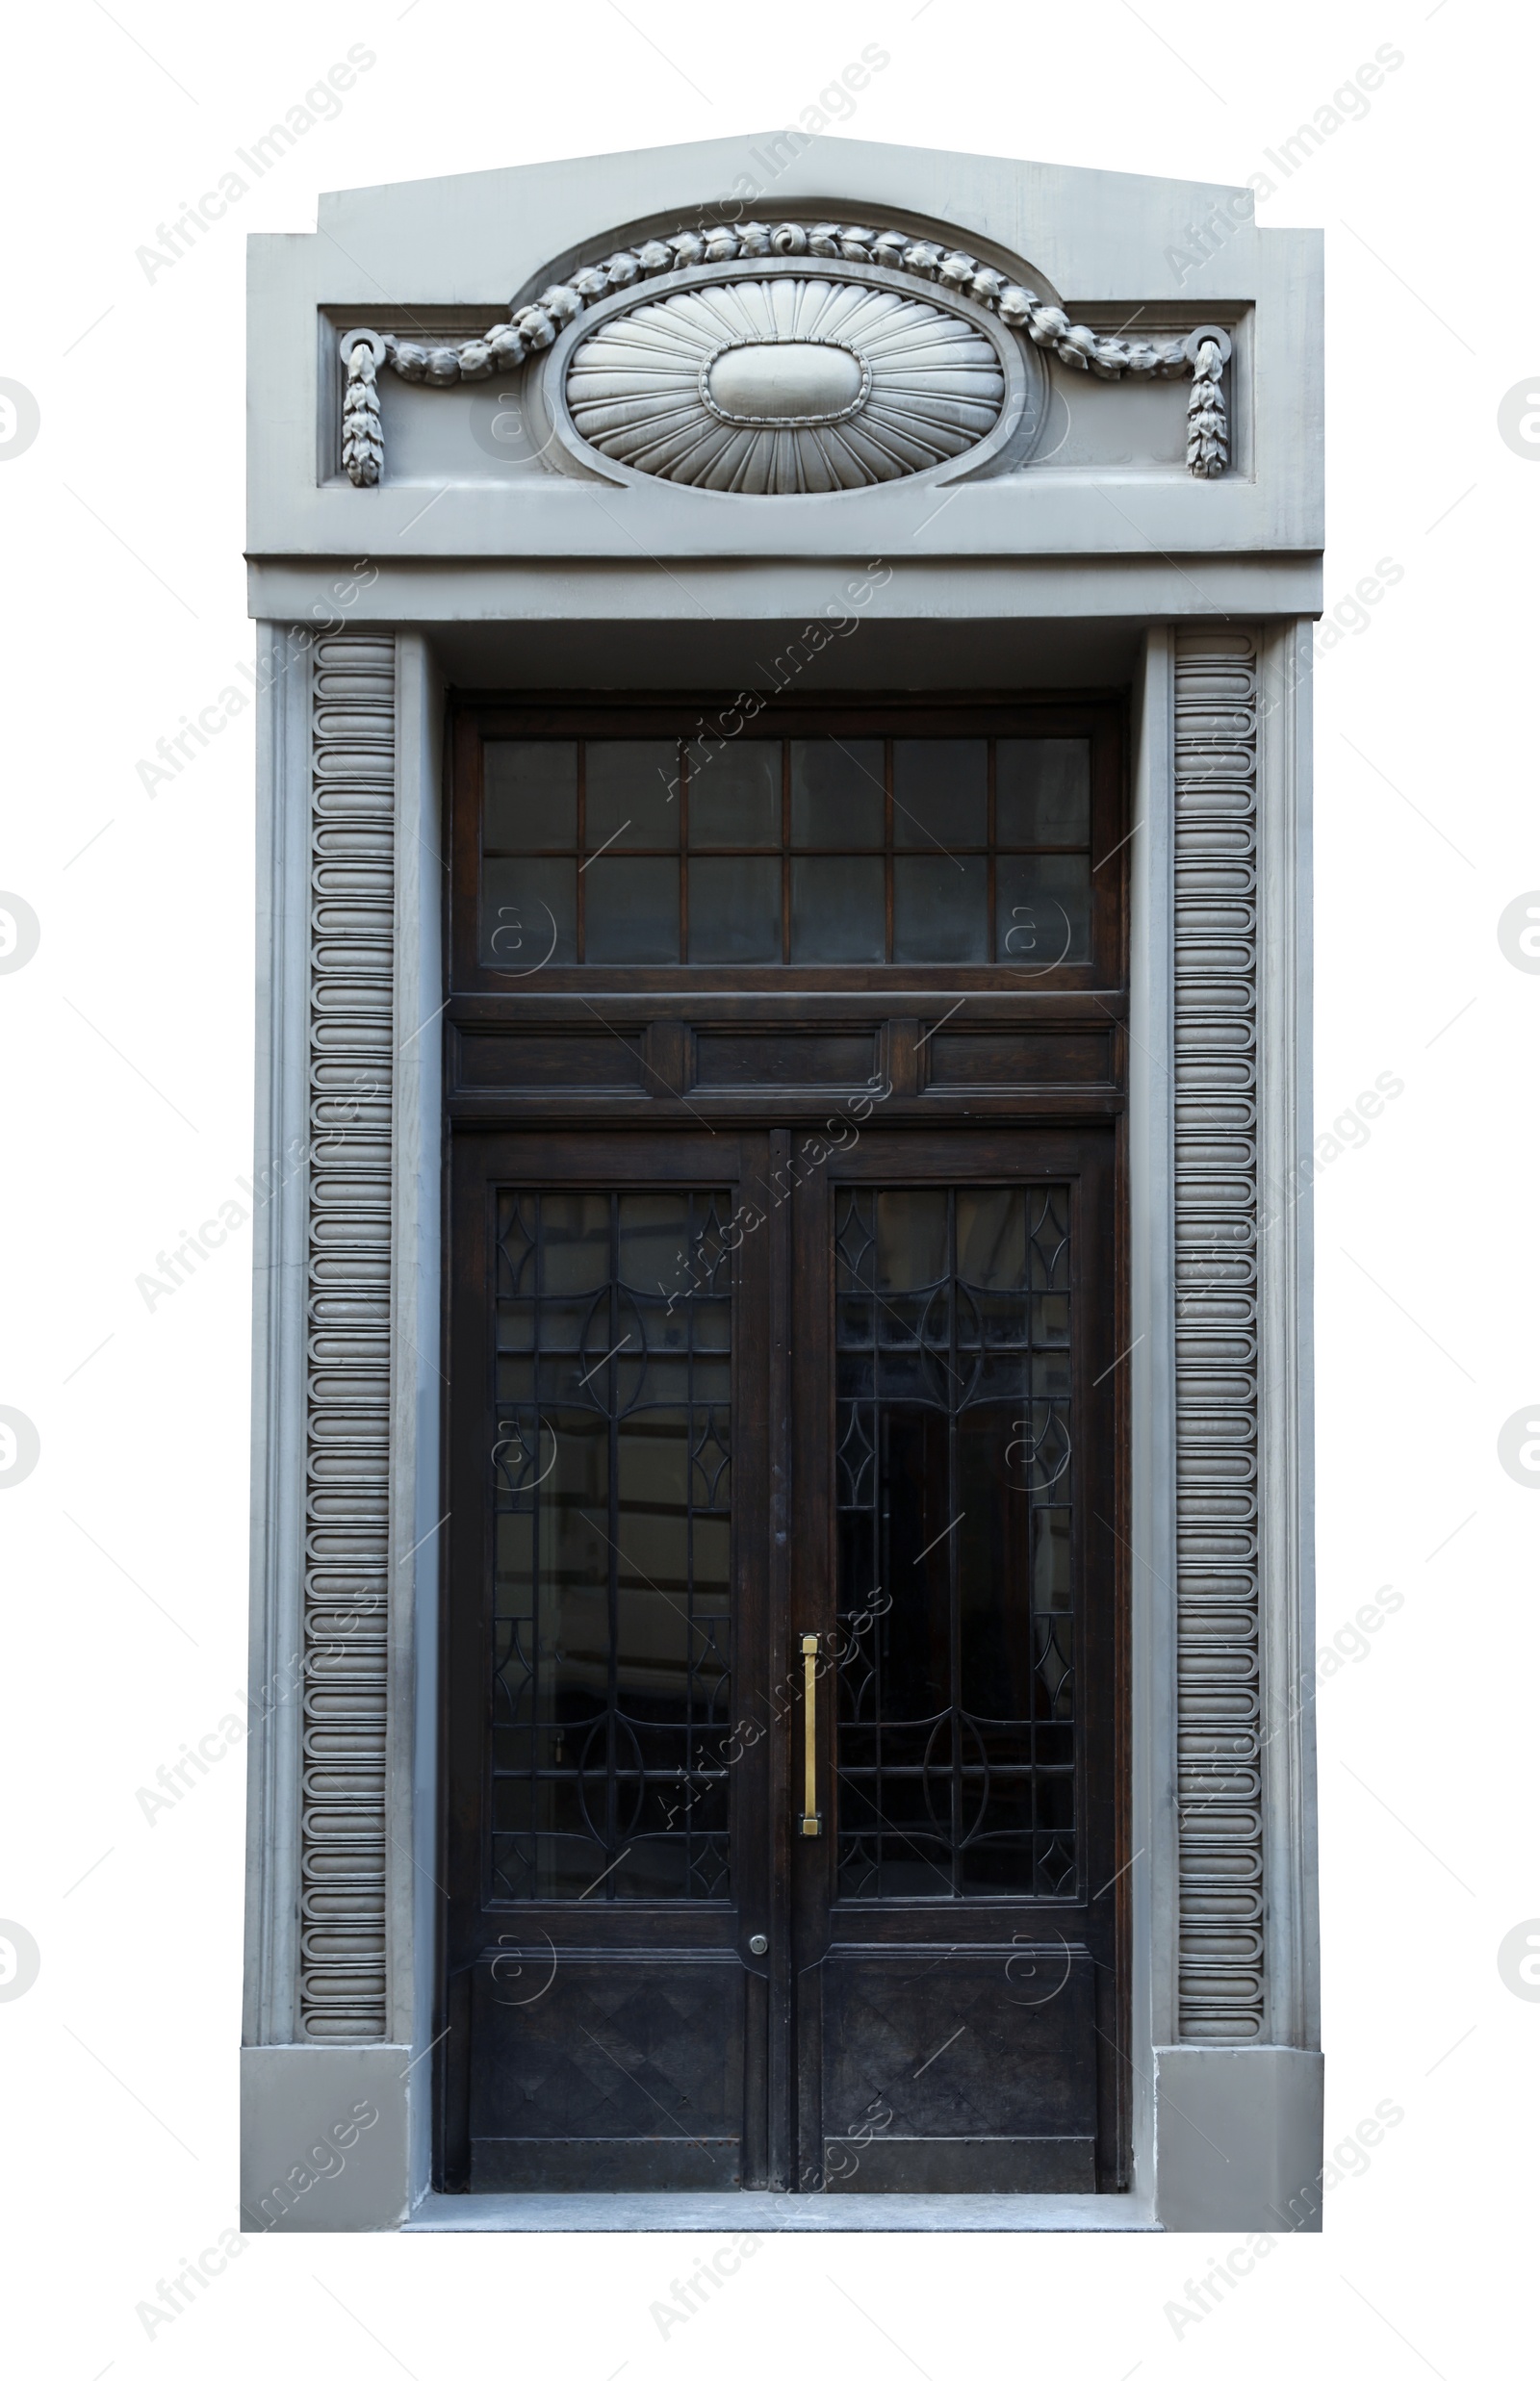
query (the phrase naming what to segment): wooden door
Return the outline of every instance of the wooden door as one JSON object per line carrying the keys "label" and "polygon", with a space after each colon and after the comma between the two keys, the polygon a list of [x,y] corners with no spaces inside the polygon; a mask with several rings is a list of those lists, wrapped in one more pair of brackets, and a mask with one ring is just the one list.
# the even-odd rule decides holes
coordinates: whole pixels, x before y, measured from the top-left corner
{"label": "wooden door", "polygon": [[1110,1136],[999,1132],[867,1136],[801,1189],[796,1203],[796,1516],[790,1662],[816,1684],[796,1722],[811,1751],[818,1808],[793,1829],[791,1916],[798,2180],[806,2188],[903,2191],[1092,2190],[1116,2173],[1116,1708],[1115,1424]]}
{"label": "wooden door", "polygon": [[435,2169],[445,2189],[1080,2190],[1125,2188],[1122,1498],[1118,1195],[1125,1056],[1124,779],[1116,701],[787,704],[713,748],[700,705],[625,698],[457,706],[449,909],[446,1587],[441,1672],[443,1924]]}
{"label": "wooden door", "polygon": [[766,1964],[749,1946],[771,1928],[765,1762],[747,1758],[742,1716],[762,1704],[766,1648],[768,1243],[741,1231],[744,1202],[763,1200],[764,1135],[476,1137],[459,1145],[454,1165],[450,1591],[448,1632],[447,2184],[481,2189],[730,2189],[765,2177]]}

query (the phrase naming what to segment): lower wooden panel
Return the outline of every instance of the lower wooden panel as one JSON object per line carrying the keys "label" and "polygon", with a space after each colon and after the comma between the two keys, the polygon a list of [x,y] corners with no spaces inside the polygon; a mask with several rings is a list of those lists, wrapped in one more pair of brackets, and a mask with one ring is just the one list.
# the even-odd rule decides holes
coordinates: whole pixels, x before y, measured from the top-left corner
{"label": "lower wooden panel", "polygon": [[1079,1945],[1023,1951],[1009,1940],[999,1947],[834,1949],[822,1964],[823,2134],[828,2188],[901,2190],[1094,2190],[1097,2079],[1093,1961]]}
{"label": "lower wooden panel", "polygon": [[471,1990],[471,2105],[475,2113],[470,2151],[470,2188],[475,2190],[651,2189],[722,2190],[741,2182],[745,1974],[734,1953],[619,1953],[610,1955],[560,1953],[544,1986],[526,1961],[520,1974],[503,1982],[495,1959],[476,1967]]}

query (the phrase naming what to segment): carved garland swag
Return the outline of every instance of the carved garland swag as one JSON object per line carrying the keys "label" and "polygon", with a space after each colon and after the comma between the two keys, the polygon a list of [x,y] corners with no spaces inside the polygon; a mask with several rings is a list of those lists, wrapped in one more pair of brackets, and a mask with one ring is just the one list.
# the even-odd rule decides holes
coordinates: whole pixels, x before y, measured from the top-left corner
{"label": "carved garland swag", "polygon": [[691,268],[762,256],[829,257],[904,272],[966,296],[1074,368],[1107,379],[1193,377],[1188,406],[1187,468],[1195,477],[1216,478],[1226,469],[1229,443],[1221,373],[1232,350],[1228,334],[1212,324],[1168,340],[1133,340],[1097,333],[974,258],[893,230],[875,232],[857,226],[784,223],[679,232],[666,241],[654,239],[581,268],[476,339],[429,344],[360,327],[343,333],[338,346],[346,376],[343,414],[343,466],[355,487],[377,485],[384,460],[376,374],[385,366],[406,380],[446,387],[513,370],[548,346],[590,305],[640,281]]}

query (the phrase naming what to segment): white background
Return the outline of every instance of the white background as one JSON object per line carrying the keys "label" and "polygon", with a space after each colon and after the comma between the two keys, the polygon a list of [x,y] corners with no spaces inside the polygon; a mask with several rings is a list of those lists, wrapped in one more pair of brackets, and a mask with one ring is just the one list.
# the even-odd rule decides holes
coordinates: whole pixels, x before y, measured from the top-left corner
{"label": "white background", "polygon": [[[1540,1397],[1532,1182],[1536,977],[1502,956],[1498,916],[1540,881],[1532,708],[1536,464],[1499,438],[1499,401],[1540,364],[1533,244],[1534,19],[1455,1],[1267,8],[1095,0],[1049,13],[941,0],[763,6],[583,0],[542,11],[444,0],[232,9],[63,0],[11,17],[0,372],[36,395],[41,434],[2,467],[6,687],[0,882],[38,914],[41,947],[1,981],[6,1269],[0,1395],[41,1433],[38,1468],[0,1498],[4,1626],[1,1912],[41,1945],[38,1982],[0,2007],[12,2368],[47,2375],[264,2373],[295,2361],[360,2376],[739,2374],[1217,2374],[1490,2375],[1525,2350],[1540,2005],[1503,1987],[1498,1943],[1540,1908],[1533,1835],[1536,1498],[1499,1467],[1500,1426]],[[1228,2242],[1191,2237],[776,2238],[692,2320],[661,2339],[649,2308],[709,2244],[659,2238],[260,2238],[175,2321],[147,2338],[135,2306],[234,2222],[244,1771],[233,1757],[150,1826],[136,1790],[239,1705],[245,1660],[250,1230],[150,1313],[135,1283],[250,1171],[253,869],[251,710],[152,800],[136,766],[251,660],[242,555],[244,237],[313,228],[316,192],[788,125],[871,41],[890,52],[841,136],[1240,183],[1387,42],[1403,56],[1379,91],[1258,210],[1262,222],[1326,227],[1330,607],[1387,556],[1405,575],[1318,664],[1318,1130],[1389,1069],[1405,1090],[1322,1174],[1317,1195],[1321,1643],[1387,1583],[1405,1603],[1319,1692],[1328,2146],[1388,2098],[1405,2113],[1360,2172],[1330,2189],[1323,2236],[1288,2239],[1214,2311],[1178,2333],[1166,2308]],[[134,252],[359,41],[376,56],[345,101],[176,266],[148,282]]]}

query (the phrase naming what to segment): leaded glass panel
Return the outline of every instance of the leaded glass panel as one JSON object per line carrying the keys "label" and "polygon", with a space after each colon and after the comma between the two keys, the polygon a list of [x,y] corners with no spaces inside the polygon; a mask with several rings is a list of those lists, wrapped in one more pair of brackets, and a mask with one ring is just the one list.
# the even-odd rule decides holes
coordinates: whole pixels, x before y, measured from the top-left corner
{"label": "leaded glass panel", "polygon": [[729,1774],[722,1757],[730,1728],[732,1260],[722,1242],[732,1207],[725,1191],[505,1190],[498,1220],[492,1859],[494,1896],[526,1899],[724,1899],[730,1892]]}
{"label": "leaded glass panel", "polygon": [[1055,1185],[835,1190],[838,1891],[846,1898],[1071,1894],[1078,1884],[1072,1576],[1069,1191]]}

